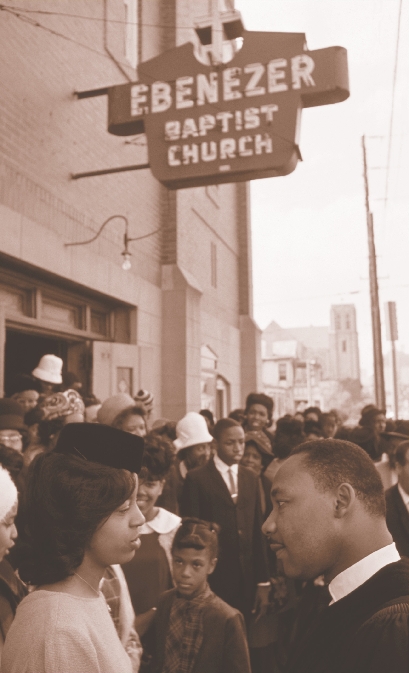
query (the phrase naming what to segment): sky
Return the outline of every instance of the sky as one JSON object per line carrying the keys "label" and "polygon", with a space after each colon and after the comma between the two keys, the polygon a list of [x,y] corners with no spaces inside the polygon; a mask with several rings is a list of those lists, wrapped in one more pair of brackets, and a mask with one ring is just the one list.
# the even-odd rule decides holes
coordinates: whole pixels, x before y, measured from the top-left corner
{"label": "sky", "polygon": [[[357,311],[361,366],[364,383],[373,373],[373,364],[368,270],[368,252],[361,138],[365,134],[367,146],[370,206],[374,216],[384,354],[391,348],[385,337],[384,308],[385,301],[395,301],[397,305],[399,340],[397,347],[409,353],[409,144],[408,136],[409,117],[409,0],[236,0],[235,6],[241,13],[246,29],[283,32],[305,32],[309,50],[338,45],[347,48],[351,97],[344,103],[302,110],[300,148],[303,159],[292,174],[284,177],[251,181],[251,190],[254,302],[255,318],[262,329],[274,320],[284,327],[311,325],[329,325],[330,304],[354,303]],[[395,60],[400,1],[402,6],[391,145],[389,146]]]}

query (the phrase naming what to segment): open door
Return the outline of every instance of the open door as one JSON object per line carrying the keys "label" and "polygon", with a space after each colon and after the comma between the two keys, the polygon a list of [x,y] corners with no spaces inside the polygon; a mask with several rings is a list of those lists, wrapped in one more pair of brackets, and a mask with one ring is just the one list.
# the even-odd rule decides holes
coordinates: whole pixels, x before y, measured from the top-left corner
{"label": "open door", "polygon": [[127,393],[132,396],[135,395],[139,388],[139,354],[137,345],[100,341],[94,341],[92,344],[93,358],[92,371],[92,392],[102,401],[111,396],[121,392]]}
{"label": "open door", "polygon": [[4,304],[0,302],[0,397],[3,397],[4,393],[4,386],[5,356],[5,346],[6,336],[5,319],[5,315]]}
{"label": "open door", "polygon": [[67,371],[76,373],[83,386],[81,392],[83,395],[87,395],[90,389],[91,379],[91,354],[90,349],[91,345],[91,341],[76,342],[68,343],[67,348],[66,367]]}

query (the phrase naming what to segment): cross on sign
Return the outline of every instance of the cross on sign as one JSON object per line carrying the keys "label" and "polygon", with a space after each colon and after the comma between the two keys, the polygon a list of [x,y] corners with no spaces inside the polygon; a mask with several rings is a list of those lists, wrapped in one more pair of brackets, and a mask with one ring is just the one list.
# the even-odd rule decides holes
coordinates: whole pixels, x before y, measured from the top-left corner
{"label": "cross on sign", "polygon": [[298,138],[302,108],[342,102],[349,97],[347,57],[345,48],[336,46],[307,52],[305,35],[301,33],[276,33],[244,31],[242,49],[227,63],[211,65],[200,62],[195,56],[193,43],[183,44],[139,65],[138,69],[139,81],[109,88],[108,131],[117,135],[133,135],[146,132],[150,167],[156,178],[170,189],[174,189],[286,175],[294,170],[300,157]]}
{"label": "cross on sign", "polygon": [[225,0],[209,0],[211,8],[210,14],[206,16],[198,18],[195,22],[195,30],[203,47],[200,52],[204,51],[207,57],[206,61],[211,65],[216,65],[230,60],[238,49],[235,42],[235,37],[241,37],[244,30],[240,12],[223,7],[224,11],[220,11],[221,9],[220,4],[225,6]]}

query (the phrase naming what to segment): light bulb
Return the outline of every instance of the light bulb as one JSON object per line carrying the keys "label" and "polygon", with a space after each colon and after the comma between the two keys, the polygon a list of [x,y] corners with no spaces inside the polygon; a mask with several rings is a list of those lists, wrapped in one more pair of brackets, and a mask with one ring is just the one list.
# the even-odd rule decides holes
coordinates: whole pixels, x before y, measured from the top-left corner
{"label": "light bulb", "polygon": [[131,269],[131,262],[130,257],[131,259],[131,254],[127,251],[122,253],[123,257],[122,268],[124,271],[127,271]]}

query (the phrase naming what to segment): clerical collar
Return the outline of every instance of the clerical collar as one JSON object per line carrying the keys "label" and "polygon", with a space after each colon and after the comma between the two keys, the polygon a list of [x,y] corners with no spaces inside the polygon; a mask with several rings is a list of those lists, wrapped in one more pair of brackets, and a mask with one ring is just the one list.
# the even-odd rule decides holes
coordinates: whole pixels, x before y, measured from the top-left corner
{"label": "clerical collar", "polygon": [[385,566],[400,560],[400,556],[396,548],[395,542],[376,551],[365,557],[336,576],[328,586],[329,591],[332,598],[331,605],[349,594],[363,584]]}
{"label": "clerical collar", "polygon": [[234,463],[233,465],[229,466],[223,461],[221,460],[217,454],[215,454],[213,460],[214,458],[214,463],[217,469],[220,473],[226,473],[230,469],[233,473],[233,474],[237,476],[238,472],[238,463]]}

